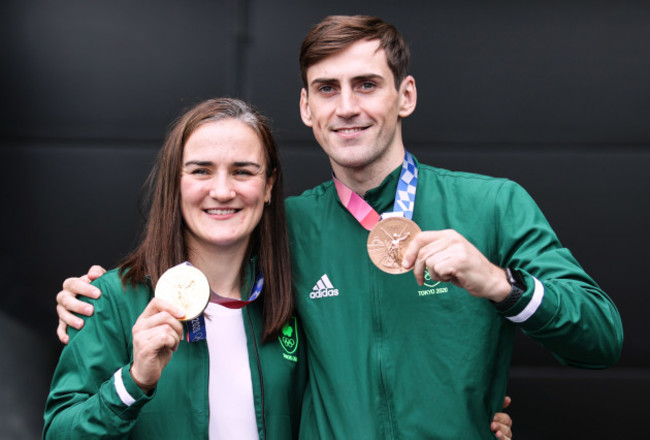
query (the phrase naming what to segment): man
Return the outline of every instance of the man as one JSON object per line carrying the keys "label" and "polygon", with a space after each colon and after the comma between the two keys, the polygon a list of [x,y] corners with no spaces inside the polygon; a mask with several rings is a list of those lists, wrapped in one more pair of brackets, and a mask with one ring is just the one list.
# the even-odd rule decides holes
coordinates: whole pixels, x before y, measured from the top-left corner
{"label": "man", "polygon": [[[505,391],[514,333],[516,325],[554,353],[562,363],[584,367],[601,368],[614,364],[620,355],[622,336],[620,317],[612,302],[560,243],[534,202],[521,187],[507,180],[443,170],[421,164],[405,153],[400,122],[415,110],[417,95],[414,77],[408,75],[408,48],[394,27],[378,19],[364,16],[336,16],[327,18],[313,28],[302,44],[300,59],[303,83],[300,102],[301,117],[330,159],[335,179],[287,201],[297,309],[307,336],[310,380],[302,412],[301,437],[370,439],[389,438],[490,438],[490,416],[500,409]],[[391,232],[406,238],[392,243],[390,265],[372,254]],[[70,291],[84,293],[77,280],[67,280],[58,303],[69,303]],[[74,320],[59,306],[60,316],[74,324]],[[397,230],[389,230],[386,220],[398,222]],[[423,232],[418,233],[405,218],[411,218]],[[411,268],[414,273],[399,273]]]}

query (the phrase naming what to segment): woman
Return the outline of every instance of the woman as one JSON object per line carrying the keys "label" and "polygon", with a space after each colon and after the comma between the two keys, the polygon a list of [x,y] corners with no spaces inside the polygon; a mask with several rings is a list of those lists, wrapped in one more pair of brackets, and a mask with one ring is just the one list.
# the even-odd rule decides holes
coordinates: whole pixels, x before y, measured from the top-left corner
{"label": "woman", "polygon": [[[103,293],[82,332],[72,334],[56,368],[45,410],[44,438],[77,438],[81,436],[156,438],[231,438],[244,439],[297,437],[302,395],[306,376],[293,306],[280,165],[276,146],[265,119],[246,103],[231,99],[212,99],[196,105],[174,123],[149,177],[150,209],[142,242],[118,267],[93,282]],[[186,332],[193,336],[207,334],[207,340],[183,342],[182,310],[154,296],[154,287],[165,270],[187,261],[206,275],[212,291],[211,302],[204,314],[204,328],[195,320]],[[261,276],[264,292],[252,302],[247,301]]]}

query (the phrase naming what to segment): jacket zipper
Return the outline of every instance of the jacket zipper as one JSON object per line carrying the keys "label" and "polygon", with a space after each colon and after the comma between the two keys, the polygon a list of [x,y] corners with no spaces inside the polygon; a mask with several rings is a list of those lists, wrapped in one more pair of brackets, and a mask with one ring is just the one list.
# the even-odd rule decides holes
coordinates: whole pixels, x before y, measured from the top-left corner
{"label": "jacket zipper", "polygon": [[255,351],[256,362],[257,364],[260,381],[261,407],[262,422],[262,426],[263,438],[266,439],[267,437],[266,433],[265,416],[265,406],[264,387],[262,370],[260,360],[255,332],[248,308],[245,308],[247,317],[251,331],[251,335],[253,339],[253,344]]}
{"label": "jacket zipper", "polygon": [[387,420],[385,421],[386,425],[385,427],[387,438],[394,439],[395,437],[395,432],[393,424],[393,417],[391,409],[391,403],[389,397],[389,393],[384,374],[383,356],[382,354],[384,343],[384,331],[382,317],[380,300],[379,296],[380,294],[377,279],[378,278],[370,276],[370,289],[373,294],[373,300],[375,307],[375,317],[378,341],[377,342],[377,356],[381,393],[383,396]]}

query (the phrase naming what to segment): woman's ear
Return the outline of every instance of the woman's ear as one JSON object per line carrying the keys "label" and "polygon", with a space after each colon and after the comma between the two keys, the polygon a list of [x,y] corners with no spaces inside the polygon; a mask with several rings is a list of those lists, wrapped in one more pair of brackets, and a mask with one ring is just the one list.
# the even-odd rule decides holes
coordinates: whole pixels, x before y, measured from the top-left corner
{"label": "woman's ear", "polygon": [[264,202],[267,205],[271,203],[271,199],[272,191],[274,185],[277,179],[277,169],[274,169],[271,175],[267,180],[265,189]]}

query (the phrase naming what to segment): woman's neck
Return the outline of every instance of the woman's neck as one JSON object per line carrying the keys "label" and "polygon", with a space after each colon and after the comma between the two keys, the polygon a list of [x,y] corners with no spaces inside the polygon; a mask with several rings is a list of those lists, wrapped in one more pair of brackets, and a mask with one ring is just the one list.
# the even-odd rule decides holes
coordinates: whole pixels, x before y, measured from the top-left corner
{"label": "woman's neck", "polygon": [[240,299],[241,295],[241,270],[246,254],[246,248],[239,249],[220,249],[212,251],[204,250],[190,250],[188,253],[190,262],[204,273],[208,279],[212,291],[223,297]]}

